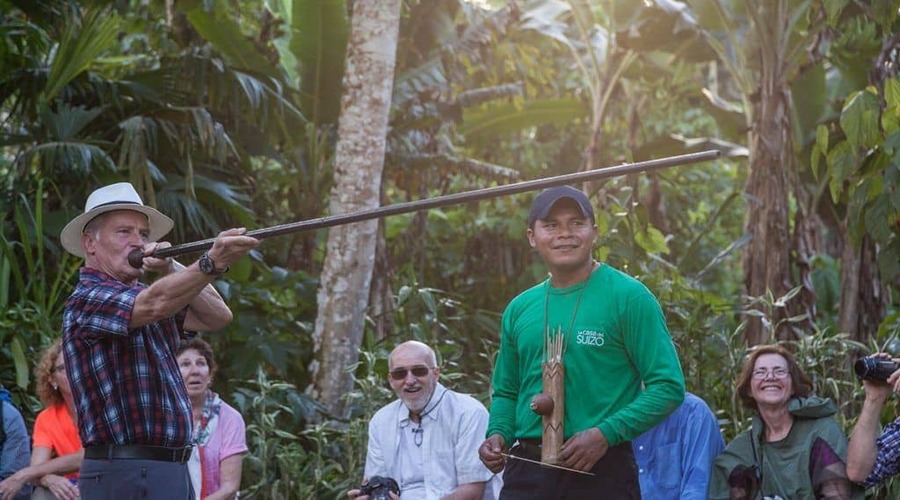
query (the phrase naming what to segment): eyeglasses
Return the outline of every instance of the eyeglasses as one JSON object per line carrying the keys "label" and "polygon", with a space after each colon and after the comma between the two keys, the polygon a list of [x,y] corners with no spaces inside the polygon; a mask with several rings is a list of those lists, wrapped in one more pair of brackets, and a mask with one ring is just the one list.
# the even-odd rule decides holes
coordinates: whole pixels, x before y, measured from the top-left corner
{"label": "eyeglasses", "polygon": [[392,379],[397,381],[405,379],[407,376],[408,372],[410,372],[416,377],[424,377],[433,369],[425,366],[416,366],[411,368],[399,368],[391,371],[390,375]]}
{"label": "eyeglasses", "polygon": [[752,372],[752,377],[755,379],[766,379],[770,373],[775,379],[783,379],[788,377],[790,372],[785,368],[778,367],[771,370],[763,369],[757,369]]}

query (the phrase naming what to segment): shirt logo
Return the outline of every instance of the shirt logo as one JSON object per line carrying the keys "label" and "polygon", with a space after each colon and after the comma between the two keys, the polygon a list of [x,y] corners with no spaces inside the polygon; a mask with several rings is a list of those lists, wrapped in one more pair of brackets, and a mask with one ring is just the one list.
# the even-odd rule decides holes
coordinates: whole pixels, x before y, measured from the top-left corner
{"label": "shirt logo", "polygon": [[581,330],[577,332],[576,339],[576,344],[583,345],[602,347],[605,342],[603,333],[590,330]]}

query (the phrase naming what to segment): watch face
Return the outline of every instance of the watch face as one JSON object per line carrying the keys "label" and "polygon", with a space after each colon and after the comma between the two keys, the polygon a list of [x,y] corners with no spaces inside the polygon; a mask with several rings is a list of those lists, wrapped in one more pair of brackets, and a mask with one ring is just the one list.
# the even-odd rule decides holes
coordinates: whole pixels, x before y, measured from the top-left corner
{"label": "watch face", "polygon": [[205,274],[215,274],[216,272],[214,264],[207,254],[205,252],[200,258],[198,262],[201,271]]}

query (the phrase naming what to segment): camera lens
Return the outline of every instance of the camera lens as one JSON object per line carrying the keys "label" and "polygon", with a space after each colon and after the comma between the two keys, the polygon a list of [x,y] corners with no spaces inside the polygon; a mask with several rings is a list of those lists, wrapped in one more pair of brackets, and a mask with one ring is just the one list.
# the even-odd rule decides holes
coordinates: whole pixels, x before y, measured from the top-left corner
{"label": "camera lens", "polygon": [[857,360],[854,366],[854,370],[858,378],[865,380],[873,380],[886,381],[889,376],[900,368],[898,364],[889,359],[865,357]]}

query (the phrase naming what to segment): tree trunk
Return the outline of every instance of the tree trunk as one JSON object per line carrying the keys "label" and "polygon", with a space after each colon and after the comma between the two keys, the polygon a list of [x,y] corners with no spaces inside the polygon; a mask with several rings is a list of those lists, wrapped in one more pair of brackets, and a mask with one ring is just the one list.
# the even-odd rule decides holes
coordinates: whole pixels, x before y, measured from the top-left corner
{"label": "tree trunk", "polygon": [[794,199],[798,201],[794,219],[794,227],[792,259],[791,263],[797,277],[798,284],[801,288],[799,292],[788,305],[787,310],[791,316],[807,315],[804,320],[793,322],[789,325],[793,331],[790,337],[797,338],[807,332],[812,332],[816,330],[817,306],[817,298],[812,277],[813,273],[812,264],[813,256],[821,252],[819,242],[820,240],[817,229],[815,214],[809,214],[805,205],[801,204],[801,188],[797,179],[797,175],[794,175]]}
{"label": "tree trunk", "polygon": [[[380,205],[380,188],[398,39],[401,0],[356,0],[353,7],[338,131],[334,172],[335,180],[331,195],[330,212],[336,214],[375,208]],[[357,361],[365,323],[365,315],[374,264],[378,222],[373,220],[330,228],[317,300],[318,311],[314,335],[314,360],[310,366],[313,382],[312,395],[320,400],[333,416],[346,417],[348,408],[342,397],[353,389],[353,376],[346,369]]]}
{"label": "tree trunk", "polygon": [[392,317],[394,311],[393,302],[393,293],[391,287],[391,278],[393,270],[389,257],[384,229],[384,225],[379,226],[376,248],[374,272],[371,282],[370,301],[372,311],[371,315],[373,323],[374,336],[376,340],[382,340],[390,336],[393,332],[393,324]]}
{"label": "tree trunk", "polygon": [[886,313],[886,291],[882,285],[878,270],[875,246],[870,237],[866,236],[861,243],[855,243],[848,233],[845,222],[841,227],[842,239],[845,245],[841,255],[841,276],[842,290],[838,322],[839,332],[848,333],[851,339],[865,344],[877,330]]}
{"label": "tree trunk", "polygon": [[[769,292],[777,299],[791,289],[790,261],[791,241],[789,230],[788,172],[792,165],[792,154],[790,103],[790,89],[785,72],[784,54],[772,49],[783,45],[782,37],[787,37],[786,20],[778,13],[779,9],[766,2],[758,3],[760,25],[755,26],[758,37],[757,50],[753,55],[759,62],[759,75],[754,95],[749,99],[752,104],[751,126],[749,134],[750,172],[745,190],[748,207],[744,230],[753,237],[743,254],[744,283],[746,294],[752,298],[765,296]],[[749,346],[769,342],[773,333],[779,338],[792,335],[786,325],[772,331],[786,315],[783,309],[773,308],[764,312],[768,317],[766,322],[755,316],[746,316],[745,338]]]}

